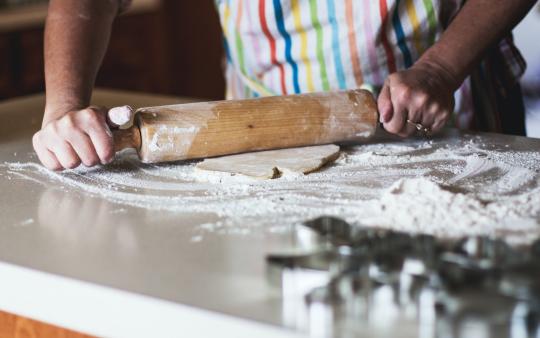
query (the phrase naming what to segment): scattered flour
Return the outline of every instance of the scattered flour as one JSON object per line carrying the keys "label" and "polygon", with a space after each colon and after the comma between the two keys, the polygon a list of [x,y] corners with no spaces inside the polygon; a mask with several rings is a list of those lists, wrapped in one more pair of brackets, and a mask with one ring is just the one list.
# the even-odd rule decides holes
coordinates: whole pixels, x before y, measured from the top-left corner
{"label": "scattered flour", "polygon": [[17,226],[24,227],[28,226],[34,223],[35,222],[33,218],[29,218],[27,219],[26,219],[18,223]]}
{"label": "scattered flour", "polygon": [[270,232],[288,229],[291,224],[322,215],[335,215],[357,225],[389,228],[450,238],[472,235],[504,236],[512,243],[527,243],[540,236],[540,152],[493,149],[482,143],[482,138],[471,137],[462,141],[447,144],[435,141],[409,141],[405,143],[383,143],[346,148],[337,162],[319,172],[304,176],[286,177],[270,181],[262,181],[228,175],[205,177],[197,176],[194,169],[196,162],[182,162],[158,165],[140,163],[133,152],[124,152],[110,165],[94,168],[82,167],[62,173],[52,172],[35,163],[6,163],[0,167],[0,175],[15,176],[89,193],[123,205],[173,212],[187,216],[197,214],[213,214],[216,221],[200,225],[193,241],[200,241],[205,232],[247,234],[255,227],[265,226]]}

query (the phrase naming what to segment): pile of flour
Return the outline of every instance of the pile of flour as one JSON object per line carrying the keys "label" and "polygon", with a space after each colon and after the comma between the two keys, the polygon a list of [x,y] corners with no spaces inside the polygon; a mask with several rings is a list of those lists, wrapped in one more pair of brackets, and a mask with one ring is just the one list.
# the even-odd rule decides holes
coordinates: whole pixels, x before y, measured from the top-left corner
{"label": "pile of flour", "polygon": [[209,214],[212,221],[199,227],[201,235],[209,231],[224,233],[248,233],[254,229],[263,227],[269,231],[286,230],[293,224],[322,215],[331,215],[343,218],[356,225],[388,228],[415,233],[425,233],[447,238],[456,238],[468,235],[504,236],[512,243],[522,244],[531,242],[540,235],[540,151],[525,151],[517,152],[485,146],[481,138],[471,137],[451,144],[434,141],[409,141],[405,143],[384,143],[346,148],[338,162],[318,172],[303,176],[285,177],[268,181],[259,181],[236,176],[199,174],[195,171],[195,162],[152,165],[140,163],[133,153],[124,153],[111,165],[91,169],[82,167],[62,173],[51,172],[35,163],[7,163],[0,167],[5,175],[34,180],[49,186],[60,186],[69,191],[73,190],[100,196],[121,206],[128,205],[155,211],[163,210],[186,216]]}
{"label": "pile of flour", "polygon": [[515,241],[526,234],[530,234],[529,240],[533,239],[539,234],[540,220],[540,191],[536,189],[520,195],[496,199],[490,202],[479,199],[473,195],[452,191],[451,187],[441,186],[426,178],[401,179],[384,191],[380,199],[373,201],[372,207],[375,211],[373,217],[362,220],[364,224],[387,227],[399,230],[433,234],[442,237],[458,237],[455,235],[488,235],[505,234]]}

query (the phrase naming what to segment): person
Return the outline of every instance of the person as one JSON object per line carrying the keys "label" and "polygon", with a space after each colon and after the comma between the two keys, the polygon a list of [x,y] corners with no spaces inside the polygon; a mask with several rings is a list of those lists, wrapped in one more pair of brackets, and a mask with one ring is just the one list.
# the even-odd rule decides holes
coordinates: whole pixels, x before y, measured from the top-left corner
{"label": "person", "polygon": [[[451,118],[456,127],[520,134],[524,133],[524,112],[518,80],[526,64],[512,43],[511,30],[536,3],[531,0],[232,0],[216,0],[224,35],[227,64],[227,99],[356,88],[366,86],[378,91],[378,107],[382,126],[389,132],[405,137],[415,134],[417,124],[434,133],[440,131]],[[95,78],[105,53],[115,17],[129,6],[129,0],[51,0],[46,24],[45,47],[46,103],[42,127],[33,137],[34,148],[42,164],[53,170],[110,163],[114,157],[113,141],[104,109],[89,105]]]}

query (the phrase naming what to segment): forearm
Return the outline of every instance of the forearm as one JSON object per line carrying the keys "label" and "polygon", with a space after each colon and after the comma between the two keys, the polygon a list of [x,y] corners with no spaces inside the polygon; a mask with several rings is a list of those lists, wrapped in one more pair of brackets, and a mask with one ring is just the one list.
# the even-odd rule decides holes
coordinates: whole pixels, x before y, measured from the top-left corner
{"label": "forearm", "polygon": [[89,104],[93,87],[98,70],[106,51],[111,31],[112,24],[118,11],[118,1],[110,0],[51,0],[50,4],[45,33],[45,68],[46,90],[46,106],[43,124],[60,117],[64,113],[70,110],[83,108]]}
{"label": "forearm", "polygon": [[418,65],[434,65],[441,68],[452,81],[452,86],[457,89],[489,48],[498,42],[503,37],[522,19],[535,3],[535,0],[468,0],[464,6],[444,33],[439,41],[428,50],[418,61]]}

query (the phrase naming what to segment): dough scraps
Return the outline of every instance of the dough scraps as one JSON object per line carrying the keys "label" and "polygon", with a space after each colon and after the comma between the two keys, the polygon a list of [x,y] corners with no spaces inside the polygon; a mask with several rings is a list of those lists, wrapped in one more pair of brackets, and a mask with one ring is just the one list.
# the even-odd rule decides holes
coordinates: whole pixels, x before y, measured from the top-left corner
{"label": "dough scraps", "polygon": [[294,175],[307,174],[317,170],[338,158],[340,153],[340,148],[336,145],[323,145],[321,146],[315,146],[285,149],[247,153],[208,159],[201,162],[195,167],[199,170],[223,173],[229,173],[233,175],[241,175],[258,179],[272,179],[280,177],[283,175]]}

